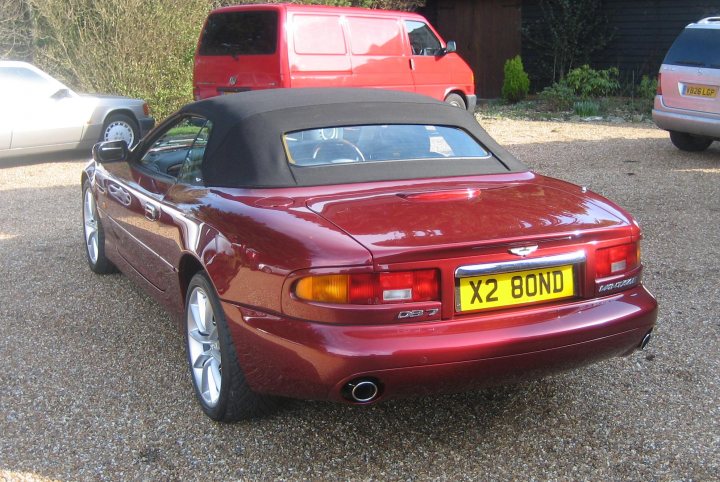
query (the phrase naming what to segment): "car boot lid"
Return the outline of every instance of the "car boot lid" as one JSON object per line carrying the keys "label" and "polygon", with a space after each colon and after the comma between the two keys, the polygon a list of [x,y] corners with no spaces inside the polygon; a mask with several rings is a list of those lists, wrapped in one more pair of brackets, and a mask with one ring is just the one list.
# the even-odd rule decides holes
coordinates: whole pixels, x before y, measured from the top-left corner
{"label": "car boot lid", "polygon": [[311,199],[306,202],[308,208],[347,233],[372,252],[376,260],[385,256],[395,256],[399,253],[430,249],[487,245],[528,239],[555,238],[559,236],[591,236],[596,233],[634,226],[629,216],[610,202],[577,186],[538,176],[532,182],[461,182],[403,188],[388,192],[357,192]]}

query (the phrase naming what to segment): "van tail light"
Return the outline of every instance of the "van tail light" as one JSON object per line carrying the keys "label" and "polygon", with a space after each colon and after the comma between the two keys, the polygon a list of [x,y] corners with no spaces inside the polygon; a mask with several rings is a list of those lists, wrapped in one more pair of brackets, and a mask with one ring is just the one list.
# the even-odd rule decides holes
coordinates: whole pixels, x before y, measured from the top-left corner
{"label": "van tail light", "polygon": [[417,271],[359,274],[325,275],[309,276],[301,279],[294,285],[294,292],[297,297],[304,300],[328,303],[370,305],[430,301],[439,301],[439,278],[437,270],[421,270]]}
{"label": "van tail light", "polygon": [[662,74],[660,73],[658,73],[657,80],[657,85],[656,94],[658,95],[662,95],[662,85],[661,80]]}

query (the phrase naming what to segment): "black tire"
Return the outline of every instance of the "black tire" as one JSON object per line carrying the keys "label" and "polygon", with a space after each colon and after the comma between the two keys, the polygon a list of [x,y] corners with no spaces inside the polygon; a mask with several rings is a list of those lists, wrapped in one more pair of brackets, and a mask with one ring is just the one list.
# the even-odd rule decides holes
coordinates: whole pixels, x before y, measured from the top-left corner
{"label": "black tire", "polygon": [[[232,422],[245,419],[258,418],[272,413],[277,409],[278,399],[257,394],[250,389],[238,361],[236,349],[228,328],[222,307],[213,286],[204,272],[198,272],[191,280],[188,287],[185,306],[185,344],[191,379],[197,399],[205,413],[213,420],[224,422]],[[189,328],[191,295],[197,287],[206,295],[213,311],[214,325],[217,330],[221,363],[219,370],[221,380],[218,400],[214,404],[210,404],[204,399],[193,372],[194,368],[191,353]]]}
{"label": "black tire", "polygon": [[701,136],[697,136],[685,133],[674,131],[670,131],[670,138],[672,143],[680,150],[691,152],[700,152],[707,149],[713,141],[713,139]]}
{"label": "black tire", "polygon": [[[102,223],[99,219],[90,182],[86,179],[83,184],[82,195],[83,205],[82,203],[83,236],[86,258],[89,266],[92,271],[98,274],[107,274],[116,272],[117,268],[113,264],[106,256],[105,251],[105,242],[104,231]],[[94,227],[96,236],[94,242],[97,246],[97,253],[93,257],[94,247],[89,232]],[[92,220],[85,214],[90,208]],[[92,197],[92,201],[89,207],[87,196]]]}
{"label": "black tire", "polygon": [[462,109],[466,111],[467,107],[466,104],[462,96],[458,95],[460,94],[451,93],[446,97],[445,102],[452,105]]}
{"label": "black tire", "polygon": [[[105,119],[99,141],[126,140],[128,147],[132,147],[138,143],[140,139],[140,132],[137,121],[129,115],[119,113],[110,115]],[[130,137],[129,142],[127,137]]]}

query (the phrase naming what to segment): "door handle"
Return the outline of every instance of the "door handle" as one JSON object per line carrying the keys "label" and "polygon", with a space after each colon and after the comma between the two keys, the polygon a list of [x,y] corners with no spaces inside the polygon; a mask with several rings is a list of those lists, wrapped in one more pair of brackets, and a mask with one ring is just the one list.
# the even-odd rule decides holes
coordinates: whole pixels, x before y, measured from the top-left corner
{"label": "door handle", "polygon": [[409,60],[409,65],[411,70],[415,70],[415,65],[414,60],[415,59],[411,58]]}
{"label": "door handle", "polygon": [[159,211],[157,207],[149,203],[146,203],[144,209],[146,218],[151,221],[156,221],[159,217]]}

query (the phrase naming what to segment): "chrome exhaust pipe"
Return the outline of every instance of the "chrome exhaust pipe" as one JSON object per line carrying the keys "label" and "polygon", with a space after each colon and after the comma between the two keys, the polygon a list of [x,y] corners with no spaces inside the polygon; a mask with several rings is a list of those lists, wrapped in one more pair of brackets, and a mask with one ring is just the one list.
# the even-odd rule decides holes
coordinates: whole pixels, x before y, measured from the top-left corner
{"label": "chrome exhaust pipe", "polygon": [[380,391],[378,384],[375,380],[367,379],[359,379],[347,383],[343,389],[343,396],[349,400],[358,403],[367,403],[372,401],[378,397]]}
{"label": "chrome exhaust pipe", "polygon": [[641,342],[640,341],[639,348],[640,350],[644,350],[649,343],[652,337],[652,330],[650,330],[644,337]]}

